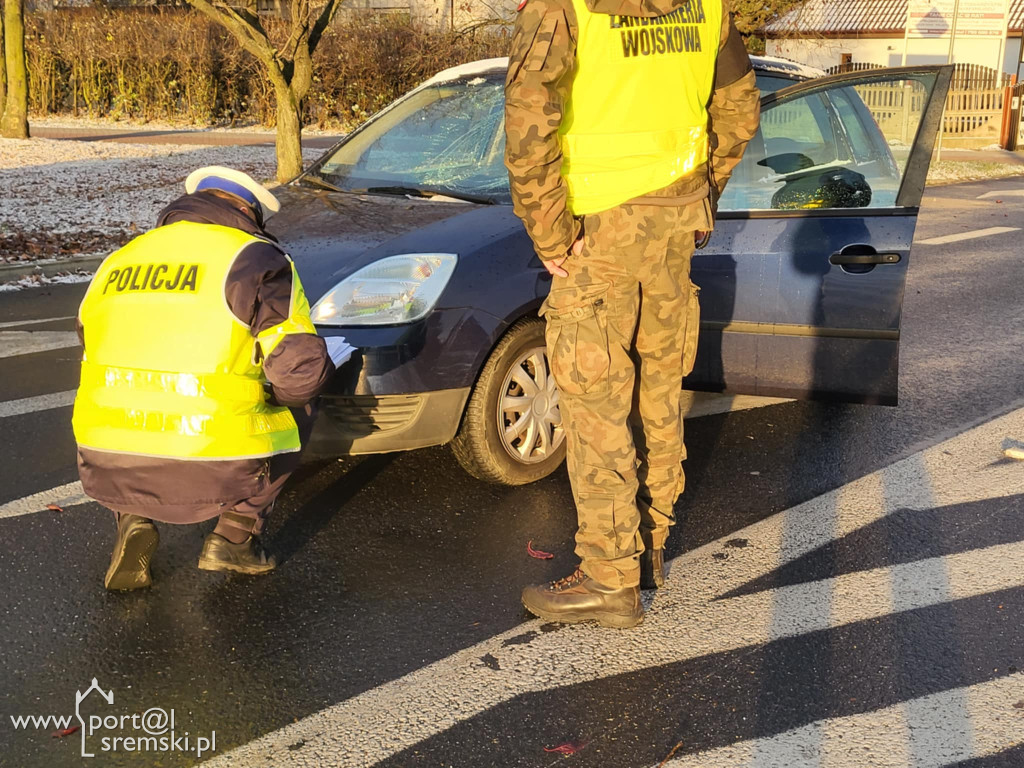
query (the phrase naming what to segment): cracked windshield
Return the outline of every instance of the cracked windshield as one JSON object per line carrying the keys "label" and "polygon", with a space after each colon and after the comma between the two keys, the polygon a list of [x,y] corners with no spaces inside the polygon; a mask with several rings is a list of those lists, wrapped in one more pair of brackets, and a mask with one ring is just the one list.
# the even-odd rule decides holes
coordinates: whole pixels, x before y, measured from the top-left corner
{"label": "cracked windshield", "polygon": [[489,202],[509,203],[508,176],[503,163],[504,145],[504,117],[503,84],[498,80],[478,78],[442,83],[418,90],[363,128],[314,171],[325,180],[345,191],[424,193],[428,195],[447,195]]}

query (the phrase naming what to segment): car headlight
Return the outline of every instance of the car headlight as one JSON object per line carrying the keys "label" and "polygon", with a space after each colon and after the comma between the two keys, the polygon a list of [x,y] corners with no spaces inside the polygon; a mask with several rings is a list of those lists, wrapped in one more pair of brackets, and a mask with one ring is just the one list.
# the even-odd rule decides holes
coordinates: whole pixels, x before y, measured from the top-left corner
{"label": "car headlight", "polygon": [[311,318],[315,324],[344,326],[359,325],[384,325],[409,323],[423,318],[433,309],[454,271],[458,255],[450,253],[423,253],[398,255],[384,258],[360,269],[342,281],[319,300],[311,310]]}

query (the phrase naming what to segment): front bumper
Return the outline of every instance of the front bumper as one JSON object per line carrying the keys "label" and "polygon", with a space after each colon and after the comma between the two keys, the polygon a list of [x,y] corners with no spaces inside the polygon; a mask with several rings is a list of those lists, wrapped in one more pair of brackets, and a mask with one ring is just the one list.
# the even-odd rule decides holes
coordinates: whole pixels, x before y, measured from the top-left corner
{"label": "front bumper", "polygon": [[422,321],[402,326],[318,328],[322,336],[341,335],[358,349],[352,360],[341,367],[320,398],[320,412],[306,451],[311,456],[334,456],[392,452],[448,443],[457,432],[468,397],[484,360],[506,325],[500,320],[480,310],[460,308],[435,311]]}
{"label": "front bumper", "polygon": [[320,412],[306,450],[307,455],[315,457],[382,453],[414,449],[447,443],[456,435],[471,387],[410,394],[388,395],[324,395],[320,401]]}

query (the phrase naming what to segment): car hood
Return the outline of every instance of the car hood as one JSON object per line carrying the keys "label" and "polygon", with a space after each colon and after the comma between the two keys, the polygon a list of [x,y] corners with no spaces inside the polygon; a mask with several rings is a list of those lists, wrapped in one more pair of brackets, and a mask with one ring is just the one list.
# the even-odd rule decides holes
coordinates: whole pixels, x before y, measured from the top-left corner
{"label": "car hood", "polygon": [[309,300],[313,303],[345,277],[363,266],[387,255],[415,252],[450,251],[451,219],[469,216],[491,207],[465,203],[439,202],[402,196],[364,195],[331,192],[290,185],[274,190],[281,203],[281,211],[268,222],[267,230],[279,239],[281,245],[295,262]]}

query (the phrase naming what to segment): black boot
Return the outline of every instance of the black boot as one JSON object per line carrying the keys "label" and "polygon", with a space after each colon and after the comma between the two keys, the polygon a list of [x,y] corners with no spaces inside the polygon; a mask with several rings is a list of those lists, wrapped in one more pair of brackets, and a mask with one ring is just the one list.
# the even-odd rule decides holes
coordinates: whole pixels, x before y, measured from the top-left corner
{"label": "black boot", "polygon": [[654,549],[648,548],[640,555],[640,567],[641,571],[640,584],[641,589],[654,589],[662,587],[665,581],[663,554],[663,549]]}
{"label": "black boot", "polygon": [[580,568],[570,576],[548,584],[528,587],[523,590],[522,601],[527,610],[539,617],[552,621],[571,623],[594,620],[604,627],[627,628],[635,626],[643,620],[644,613],[638,587],[609,588],[604,586],[587,576]]}
{"label": "black boot", "polygon": [[150,562],[158,544],[159,535],[155,526],[150,520],[139,516],[127,514],[118,514],[117,536],[110,564],[105,576],[104,585],[108,590],[132,590],[151,586]]}
{"label": "black boot", "polygon": [[210,533],[206,538],[199,558],[198,567],[203,570],[233,572],[255,575],[267,574],[276,567],[276,558],[266,553],[259,539],[255,536],[250,536],[246,541],[236,544],[215,533]]}

